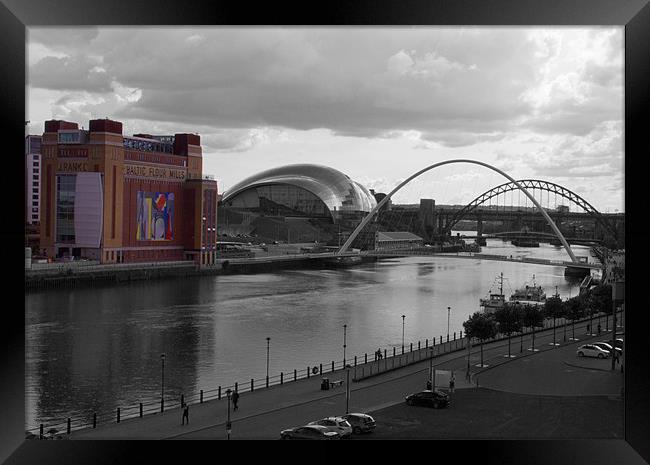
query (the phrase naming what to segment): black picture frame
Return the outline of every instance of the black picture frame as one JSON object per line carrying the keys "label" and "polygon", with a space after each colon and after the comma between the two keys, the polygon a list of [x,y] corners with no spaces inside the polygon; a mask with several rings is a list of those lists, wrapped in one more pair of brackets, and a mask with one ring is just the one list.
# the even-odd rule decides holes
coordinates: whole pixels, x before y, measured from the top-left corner
{"label": "black picture frame", "polygon": [[[0,384],[0,459],[9,464],[132,463],[164,463],[193,460],[204,454],[213,462],[225,458],[248,460],[240,445],[219,443],[215,449],[213,441],[24,441],[24,314],[20,311],[25,299],[17,294],[24,285],[24,276],[14,270],[22,270],[24,233],[24,201],[23,159],[24,127],[18,126],[25,114],[25,28],[32,26],[115,25],[416,25],[480,25],[581,26],[616,25],[625,26],[625,185],[627,263],[631,269],[644,262],[642,247],[646,236],[639,208],[644,198],[643,163],[646,153],[644,135],[648,119],[648,64],[650,37],[650,7],[645,0],[402,0],[329,1],[317,4],[284,2],[247,3],[218,0],[166,1],[144,0],[4,0],[0,6],[0,34],[4,58],[0,62],[3,80],[1,96],[5,152],[5,198],[2,237],[5,244],[3,288],[6,303],[2,306]],[[645,306],[635,290],[642,289],[642,274],[628,272],[626,315],[625,440],[584,440],[418,441],[414,444],[365,442],[364,457],[381,456],[384,450],[396,451],[400,458],[507,464],[642,464],[650,461],[650,395],[650,367],[643,343]],[[313,460],[314,451],[300,451],[267,443],[267,460]],[[413,446],[425,454],[411,454]]]}

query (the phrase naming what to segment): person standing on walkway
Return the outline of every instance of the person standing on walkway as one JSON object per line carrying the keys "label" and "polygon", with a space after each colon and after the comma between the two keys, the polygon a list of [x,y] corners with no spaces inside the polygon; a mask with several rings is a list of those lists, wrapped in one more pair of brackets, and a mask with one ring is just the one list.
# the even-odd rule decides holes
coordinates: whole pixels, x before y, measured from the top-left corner
{"label": "person standing on walkway", "polygon": [[598,323],[597,330],[598,335],[602,334],[601,333],[601,325],[599,324]]}
{"label": "person standing on walkway", "polygon": [[239,395],[237,391],[234,391],[232,395],[233,406],[233,410],[238,410],[238,403]]}
{"label": "person standing on walkway", "polygon": [[588,323],[586,329],[586,334],[589,335],[590,333],[590,326]]}
{"label": "person standing on walkway", "polygon": [[455,387],[455,377],[453,373],[452,374],[450,378],[449,384],[449,388],[451,393],[454,393]]}
{"label": "person standing on walkway", "polygon": [[182,423],[182,425],[186,423],[185,422],[186,420],[188,425],[189,423],[189,406],[186,402],[183,406]]}

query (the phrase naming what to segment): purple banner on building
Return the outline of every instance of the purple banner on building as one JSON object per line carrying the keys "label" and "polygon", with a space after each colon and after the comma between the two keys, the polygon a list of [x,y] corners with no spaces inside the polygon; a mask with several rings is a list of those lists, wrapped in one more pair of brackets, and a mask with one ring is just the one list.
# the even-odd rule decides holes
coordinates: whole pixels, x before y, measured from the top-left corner
{"label": "purple banner on building", "polygon": [[172,241],[173,239],[174,193],[169,193],[137,191],[137,227],[136,240],[162,241]]}

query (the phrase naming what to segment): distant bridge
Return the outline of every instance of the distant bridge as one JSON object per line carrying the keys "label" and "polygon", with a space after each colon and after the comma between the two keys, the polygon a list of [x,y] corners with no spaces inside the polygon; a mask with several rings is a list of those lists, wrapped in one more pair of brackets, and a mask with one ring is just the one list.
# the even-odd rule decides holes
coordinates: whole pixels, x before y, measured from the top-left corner
{"label": "distant bridge", "polygon": [[[485,233],[480,236],[476,235],[464,235],[460,231],[460,239],[467,239],[496,238],[507,239],[536,239],[542,242],[554,242],[560,243],[555,234],[540,232],[508,231],[507,232]],[[603,240],[581,237],[565,237],[567,242],[575,244],[598,245],[603,245]]]}
{"label": "distant bridge", "polygon": [[374,250],[361,253],[364,255],[382,257],[426,256],[442,257],[447,258],[475,259],[522,263],[527,263],[552,266],[559,266],[584,270],[601,269],[603,265],[595,263],[578,262],[537,258],[530,258],[507,256],[492,254],[486,254],[470,252],[460,252],[456,253],[442,252],[427,252],[419,248],[415,249],[406,249]]}

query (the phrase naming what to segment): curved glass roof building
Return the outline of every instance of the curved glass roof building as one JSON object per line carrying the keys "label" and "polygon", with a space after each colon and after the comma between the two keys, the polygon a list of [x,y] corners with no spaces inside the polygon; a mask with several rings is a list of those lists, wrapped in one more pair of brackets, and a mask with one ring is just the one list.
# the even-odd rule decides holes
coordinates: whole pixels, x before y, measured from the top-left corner
{"label": "curved glass roof building", "polygon": [[342,215],[366,213],[376,206],[375,197],[363,186],[336,169],[320,165],[310,164],[293,164],[266,170],[249,177],[238,183],[224,193],[221,203],[230,207],[255,211],[266,214],[289,216],[331,217],[335,220]]}

